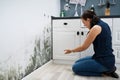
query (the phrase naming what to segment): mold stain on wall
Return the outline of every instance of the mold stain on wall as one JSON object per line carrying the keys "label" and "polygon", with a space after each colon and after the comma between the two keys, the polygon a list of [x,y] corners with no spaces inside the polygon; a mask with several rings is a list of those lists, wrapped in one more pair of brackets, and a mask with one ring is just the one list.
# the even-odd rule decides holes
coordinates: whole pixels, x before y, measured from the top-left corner
{"label": "mold stain on wall", "polygon": [[[15,60],[13,56],[9,56],[8,59],[3,62],[0,62],[0,80],[21,80],[21,79],[29,74],[35,70],[43,65],[50,60],[51,60],[52,55],[51,50],[51,28],[49,24],[48,26],[44,27],[43,33],[42,36],[37,36],[36,40],[35,38],[33,45],[31,42],[31,44],[29,44],[34,46],[32,47],[33,51],[33,54],[31,54],[28,60],[26,65],[25,65],[23,69],[23,66],[21,64],[17,63],[16,58]],[[16,63],[14,64],[15,63],[8,64],[13,61],[14,61]],[[7,66],[6,68],[3,66]]]}

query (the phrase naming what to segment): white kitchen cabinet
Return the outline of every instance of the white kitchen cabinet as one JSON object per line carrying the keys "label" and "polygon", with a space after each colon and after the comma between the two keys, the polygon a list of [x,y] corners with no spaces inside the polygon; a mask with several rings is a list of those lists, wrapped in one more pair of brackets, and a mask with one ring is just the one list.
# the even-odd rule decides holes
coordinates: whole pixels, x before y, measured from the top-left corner
{"label": "white kitchen cabinet", "polygon": [[[64,54],[64,50],[67,49],[72,49],[82,44],[84,41],[86,37],[89,30],[84,26],[82,22],[78,17],[78,19],[74,18],[76,19],[72,18],[74,19],[53,19],[52,21],[52,25],[53,41],[53,60],[58,60],[64,63],[66,62],[64,61],[71,61],[69,62],[77,60],[79,58],[85,57],[86,56],[90,56],[94,54],[93,47],[93,45],[92,45],[86,50],[85,51],[71,54]],[[114,53],[116,58],[116,62],[119,63],[120,63],[120,23],[119,25],[120,21],[120,18],[100,18],[104,21],[109,25],[112,32],[113,43],[112,46],[113,44]]]}
{"label": "white kitchen cabinet", "polygon": [[119,63],[120,63],[120,18],[113,18],[113,45],[114,53],[116,58],[116,62]]}
{"label": "white kitchen cabinet", "polygon": [[115,45],[119,45],[120,47],[120,18],[113,18],[113,44]]}
{"label": "white kitchen cabinet", "polygon": [[92,48],[90,48],[85,51],[76,53],[68,54],[64,54],[64,50],[67,49],[72,49],[78,46],[83,43],[85,38],[86,38],[88,31],[88,29],[81,25],[81,20],[79,19],[53,19],[52,21],[53,27],[52,31],[53,29],[53,59],[54,61],[58,61],[58,60],[62,62],[62,63],[66,63],[65,61],[73,62],[78,59],[83,57],[86,56],[90,55],[92,53],[94,52],[90,52],[93,50],[89,50]]}
{"label": "white kitchen cabinet", "polygon": [[53,24],[53,60],[55,61],[60,60],[62,63],[62,60],[64,60],[63,63],[66,63],[64,62],[68,60],[70,61],[74,61],[78,59],[79,57],[80,59],[80,53],[70,54],[64,54],[64,50],[67,49],[72,49],[79,45],[80,43],[80,18],[79,20],[77,19],[60,19],[58,20],[52,20]]}

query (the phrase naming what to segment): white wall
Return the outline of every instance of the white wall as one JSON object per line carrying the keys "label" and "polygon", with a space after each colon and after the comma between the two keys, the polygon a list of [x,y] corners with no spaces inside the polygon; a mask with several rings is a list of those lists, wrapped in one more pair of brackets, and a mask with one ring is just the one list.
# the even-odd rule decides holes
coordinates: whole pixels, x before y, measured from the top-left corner
{"label": "white wall", "polygon": [[31,54],[33,54],[34,43],[36,38],[38,38],[43,35],[42,33],[45,26],[49,24],[50,25],[51,16],[59,16],[60,6],[60,0],[0,0],[0,72],[5,71],[3,70],[7,69],[12,66],[22,66],[23,69],[23,71],[26,66],[28,61]]}

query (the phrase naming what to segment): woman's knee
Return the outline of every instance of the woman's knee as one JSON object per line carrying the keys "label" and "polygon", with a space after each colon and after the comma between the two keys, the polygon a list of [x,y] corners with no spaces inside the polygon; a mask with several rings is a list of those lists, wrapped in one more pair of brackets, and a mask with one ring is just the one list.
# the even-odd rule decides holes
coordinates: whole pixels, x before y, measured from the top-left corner
{"label": "woman's knee", "polygon": [[75,64],[72,66],[72,71],[76,74],[81,70],[77,68],[79,67],[79,66]]}
{"label": "woman's knee", "polygon": [[[85,70],[79,66],[78,66],[74,64],[72,67],[73,72],[78,75],[85,76],[100,76],[102,74],[98,72],[99,73],[95,72],[94,74],[94,71],[89,71]],[[78,67],[79,67],[79,68],[78,69]]]}
{"label": "woman's knee", "polygon": [[75,74],[77,71],[75,64],[72,66],[72,70]]}
{"label": "woman's knee", "polygon": [[73,72],[78,75],[84,76],[84,72],[79,68],[77,67],[80,67],[74,64],[72,67]]}

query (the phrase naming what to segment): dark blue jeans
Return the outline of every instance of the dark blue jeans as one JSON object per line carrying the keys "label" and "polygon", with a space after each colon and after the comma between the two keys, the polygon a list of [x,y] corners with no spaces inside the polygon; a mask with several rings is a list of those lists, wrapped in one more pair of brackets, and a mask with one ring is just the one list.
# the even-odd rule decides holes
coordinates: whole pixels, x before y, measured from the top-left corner
{"label": "dark blue jeans", "polygon": [[93,59],[91,58],[93,57],[86,57],[81,59],[80,59],[76,61],[72,68],[73,72],[78,75],[85,76],[101,76],[103,72],[109,71],[108,70],[108,69],[99,63],[97,62]]}

